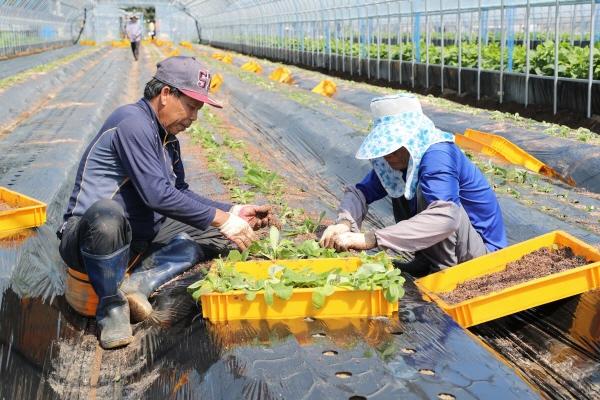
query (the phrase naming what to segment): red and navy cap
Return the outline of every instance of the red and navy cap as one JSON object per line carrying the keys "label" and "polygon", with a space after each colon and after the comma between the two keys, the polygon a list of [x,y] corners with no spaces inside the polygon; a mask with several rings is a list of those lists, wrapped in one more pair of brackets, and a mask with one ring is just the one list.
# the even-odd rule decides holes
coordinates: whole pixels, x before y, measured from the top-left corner
{"label": "red and navy cap", "polygon": [[154,78],[179,90],[187,96],[215,107],[222,108],[222,105],[217,101],[209,97],[209,91],[211,79],[211,75],[207,69],[203,67],[201,63],[193,57],[179,56],[170,57],[162,61],[157,64],[157,71]]}

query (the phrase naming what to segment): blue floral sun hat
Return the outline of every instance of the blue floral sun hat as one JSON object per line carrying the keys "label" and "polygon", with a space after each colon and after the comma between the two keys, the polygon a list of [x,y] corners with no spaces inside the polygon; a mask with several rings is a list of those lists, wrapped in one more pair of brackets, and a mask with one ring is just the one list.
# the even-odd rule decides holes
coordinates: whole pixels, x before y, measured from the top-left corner
{"label": "blue floral sun hat", "polygon": [[[383,186],[391,197],[400,197],[404,195],[406,199],[412,199],[415,195],[418,178],[418,173],[421,160],[428,148],[433,144],[441,142],[454,142],[454,135],[437,129],[431,120],[423,114],[419,100],[414,95],[402,93],[375,98],[371,102],[371,111],[374,117],[373,128],[361,145],[356,154],[356,159],[369,159]],[[409,151],[410,157],[406,173],[406,182],[403,178],[403,173],[390,167],[383,157],[401,148],[404,147]]]}

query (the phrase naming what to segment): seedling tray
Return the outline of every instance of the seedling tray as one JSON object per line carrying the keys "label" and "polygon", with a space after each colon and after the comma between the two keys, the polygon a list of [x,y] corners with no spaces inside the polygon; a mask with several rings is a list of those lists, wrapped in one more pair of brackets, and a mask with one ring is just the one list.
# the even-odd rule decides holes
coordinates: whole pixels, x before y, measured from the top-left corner
{"label": "seedling tray", "polygon": [[[461,326],[465,328],[578,294],[600,287],[600,252],[582,241],[563,231],[555,231],[508,247],[414,281],[425,295],[435,302]],[[522,283],[494,292],[451,305],[440,298],[437,294],[454,290],[458,284],[481,276],[504,270],[507,263],[517,260],[530,253],[543,248],[548,248],[554,245],[570,247],[574,254],[584,257],[591,262],[586,265]]]}
{"label": "seedling tray", "polygon": [[[272,306],[266,304],[263,291],[258,292],[255,299],[251,301],[246,300],[244,291],[233,291],[225,293],[212,293],[201,296],[203,317],[215,322],[235,320],[276,319],[289,319],[306,317],[325,318],[353,318],[375,316],[389,316],[398,309],[398,302],[390,303],[386,300],[382,289],[370,290],[355,290],[339,288],[331,295],[327,297],[324,306],[316,310],[312,304],[312,295],[313,289],[300,288],[293,290],[292,296],[288,301],[275,297]],[[358,269],[361,264],[360,258],[340,258],[338,259],[278,260],[238,262],[234,265],[237,270],[259,279],[267,278],[270,265],[277,264],[296,270],[310,269],[318,273],[340,268],[346,272],[352,272]]]}
{"label": "seedling tray", "polygon": [[0,187],[0,202],[5,203],[11,208],[7,210],[0,210],[0,237],[5,237],[24,229],[43,225],[46,221],[46,204],[27,196],[8,189],[4,187]]}

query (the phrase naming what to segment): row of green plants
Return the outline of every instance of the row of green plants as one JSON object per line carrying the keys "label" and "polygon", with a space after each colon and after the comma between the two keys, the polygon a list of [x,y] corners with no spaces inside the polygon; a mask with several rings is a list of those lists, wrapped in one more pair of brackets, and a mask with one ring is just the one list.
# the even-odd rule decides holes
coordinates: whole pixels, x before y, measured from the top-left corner
{"label": "row of green plants", "polygon": [[[244,43],[249,41],[255,43],[262,43],[268,46],[275,47],[292,48],[298,50],[304,46],[304,50],[309,51],[320,49],[325,49],[327,45],[327,38],[315,39],[308,36],[303,39],[281,37],[267,38],[260,36],[232,36],[233,41],[239,43]],[[387,46],[388,42],[393,45],[400,42],[409,44],[412,40],[412,33],[405,32],[399,35],[391,34],[388,40],[388,35],[382,31],[380,42],[382,46]],[[567,42],[577,44],[588,42],[590,37],[589,33],[575,33],[572,35],[569,33],[561,33],[559,36],[559,42]],[[530,32],[529,37],[531,42],[543,42],[549,40],[555,40],[555,36],[553,33],[547,34],[544,32]],[[482,39],[482,43],[487,44],[494,42],[499,42],[503,39],[501,33],[496,31],[488,33],[487,37]],[[463,32],[461,37],[463,42],[475,43],[479,42],[477,33]],[[514,42],[518,44],[524,42],[526,36],[524,32],[515,32],[513,36]],[[337,39],[333,38],[330,39],[331,47],[334,48],[336,43],[346,42],[350,42],[350,34],[346,34],[344,38]],[[442,41],[442,34],[439,32],[430,32],[430,40],[436,44]],[[453,41],[457,41],[457,35],[453,32],[445,32],[443,38],[445,42]],[[376,44],[378,40],[376,34],[371,37],[370,43]],[[353,41],[357,44],[359,40],[358,36],[354,34]],[[426,38],[426,33],[422,32],[420,38]],[[364,39],[365,42],[370,40]]]}
{"label": "row of green plants", "polygon": [[[223,142],[218,143],[213,132],[218,122],[215,115],[208,111],[204,110],[205,120],[209,122],[209,126],[204,126],[199,123],[193,124],[189,131],[191,138],[201,145],[205,151],[208,162],[208,168],[229,186],[232,199],[240,203],[248,203],[253,201],[257,192],[267,195],[280,196],[282,187],[281,177],[276,173],[265,168],[258,162],[252,160],[247,153],[243,152],[243,174],[238,177],[238,172],[231,164],[229,157],[233,157],[236,149],[244,150],[244,142],[233,139],[223,131],[218,132]],[[250,190],[244,189],[240,184],[245,184]]]}
{"label": "row of green plants", "polygon": [[[420,40],[420,51],[418,56],[413,42],[389,45],[387,43],[366,45],[340,40],[331,42],[331,53],[350,57],[368,59],[382,59],[401,60],[405,62],[412,62],[414,56],[417,63],[426,63],[428,58],[431,65],[442,65],[442,59],[445,66],[459,67],[459,51],[461,51],[461,66],[467,68],[476,68],[479,63],[479,48],[476,42],[463,41],[461,50],[457,44],[449,44],[442,46],[433,44],[427,45],[424,39]],[[590,46],[583,46],[571,45],[570,41],[560,41],[558,53],[558,76],[570,78],[587,79],[589,75],[589,64]],[[555,44],[554,40],[546,40],[529,50],[529,73],[544,76],[554,76],[554,64]],[[499,41],[491,41],[481,46],[481,69],[499,71],[503,63],[504,71],[508,70],[509,58],[509,49],[505,47],[503,55]],[[512,51],[512,72],[525,73],[527,68],[526,47],[522,44],[515,44]],[[318,40],[306,39],[304,46],[305,51],[327,52],[326,44],[323,39]],[[593,50],[593,79],[600,79],[600,43],[595,43]],[[280,47],[295,50],[300,50],[301,46],[298,40],[293,39],[279,43]]]}
{"label": "row of green plants", "polygon": [[98,50],[100,48],[86,48],[68,55],[48,63],[41,64],[16,74],[0,80],[0,91],[18,83],[24,82],[39,74],[47,73],[85,56]]}
{"label": "row of green plants", "polygon": [[[489,159],[483,159],[474,155],[469,152],[464,152],[471,160],[485,175],[495,191],[501,193],[505,193],[522,202],[533,207],[536,203],[536,196],[527,195],[528,193],[541,194],[569,204],[569,206],[588,213],[592,213],[596,211],[596,206],[588,204],[582,204],[578,198],[569,199],[569,192],[565,190],[559,191],[555,191],[555,187],[538,175],[522,168],[511,166],[501,166],[494,163]],[[557,209],[541,205],[538,210],[556,217],[561,217]],[[578,219],[571,222],[581,225],[585,228],[590,224],[596,224],[598,220],[590,220]]]}

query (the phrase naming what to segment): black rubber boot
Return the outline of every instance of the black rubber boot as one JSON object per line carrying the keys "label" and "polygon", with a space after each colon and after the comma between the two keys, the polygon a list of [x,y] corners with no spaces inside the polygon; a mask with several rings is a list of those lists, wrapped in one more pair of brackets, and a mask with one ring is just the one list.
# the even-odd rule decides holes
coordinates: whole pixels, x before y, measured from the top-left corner
{"label": "black rubber boot", "polygon": [[90,281],[99,299],[96,315],[97,322],[100,329],[100,343],[103,348],[110,349],[126,345],[133,341],[132,330],[130,323],[129,307],[125,295],[119,290],[119,286],[123,279],[129,256],[129,246],[126,246],[111,254],[105,255],[94,255],[81,251],[83,261]]}
{"label": "black rubber boot", "polygon": [[204,254],[200,246],[186,233],[180,233],[173,237],[168,244],[154,252],[122,282],[121,289],[125,294],[129,303],[132,322],[139,322],[147,319],[153,310],[148,298],[157,288],[195,265],[204,258]]}

